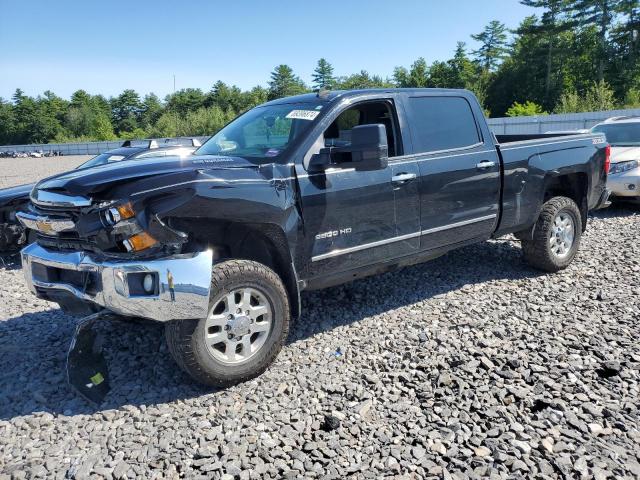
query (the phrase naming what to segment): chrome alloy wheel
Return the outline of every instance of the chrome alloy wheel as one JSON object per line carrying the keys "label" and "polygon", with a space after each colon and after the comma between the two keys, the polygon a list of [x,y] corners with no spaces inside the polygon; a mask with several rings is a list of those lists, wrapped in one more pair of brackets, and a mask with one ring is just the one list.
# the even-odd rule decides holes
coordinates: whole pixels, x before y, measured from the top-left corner
{"label": "chrome alloy wheel", "polygon": [[209,352],[214,358],[222,363],[237,365],[245,362],[253,356],[261,349],[268,337],[272,326],[272,308],[265,294],[254,288],[237,288],[228,293],[218,300],[210,311],[206,322],[205,339]]}
{"label": "chrome alloy wheel", "polygon": [[551,251],[557,258],[562,259],[568,256],[574,243],[575,233],[575,223],[572,216],[568,213],[564,212],[559,212],[555,218],[552,226],[549,240],[549,244]]}

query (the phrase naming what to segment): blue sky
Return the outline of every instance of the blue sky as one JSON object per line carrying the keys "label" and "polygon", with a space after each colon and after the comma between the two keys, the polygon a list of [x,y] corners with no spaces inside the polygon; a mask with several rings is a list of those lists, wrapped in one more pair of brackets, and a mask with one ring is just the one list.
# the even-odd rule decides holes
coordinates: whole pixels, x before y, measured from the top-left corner
{"label": "blue sky", "polygon": [[32,96],[49,89],[64,97],[81,88],[95,94],[116,95],[126,88],[132,88],[143,94],[153,91],[162,97],[173,90],[173,74],[178,88],[197,87],[207,90],[219,79],[246,89],[258,84],[266,85],[274,65],[288,63],[302,79],[309,82],[318,57],[326,57],[333,65],[338,76],[363,70],[389,77],[396,65],[408,66],[421,55],[429,62],[450,58],[458,40],[465,41],[471,49],[474,45],[469,34],[480,32],[490,20],[497,19],[514,29],[525,16],[536,12],[514,0],[394,0],[326,0],[319,2],[284,0],[261,1],[255,0],[216,1],[112,0],[0,0],[0,97],[9,98],[18,86]]}

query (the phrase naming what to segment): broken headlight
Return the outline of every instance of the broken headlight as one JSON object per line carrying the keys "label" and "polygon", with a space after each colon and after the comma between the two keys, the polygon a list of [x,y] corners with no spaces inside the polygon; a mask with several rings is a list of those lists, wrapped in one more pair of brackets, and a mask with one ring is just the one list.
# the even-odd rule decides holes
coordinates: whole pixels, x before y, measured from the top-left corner
{"label": "broken headlight", "polygon": [[131,203],[132,202],[128,202],[108,209],[105,213],[105,217],[107,221],[110,225],[114,225],[122,220],[123,220],[135,217],[135,212]]}

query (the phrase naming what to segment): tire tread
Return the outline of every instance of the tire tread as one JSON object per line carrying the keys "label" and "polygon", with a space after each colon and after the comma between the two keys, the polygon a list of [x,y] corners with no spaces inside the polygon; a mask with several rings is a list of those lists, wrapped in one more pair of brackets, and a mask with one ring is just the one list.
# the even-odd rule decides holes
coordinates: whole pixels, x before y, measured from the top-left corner
{"label": "tire tread", "polygon": [[258,262],[247,260],[227,260],[215,265],[212,270],[211,293],[223,290],[226,283],[235,278],[243,277],[249,275],[259,277],[270,283],[280,296],[284,305],[284,323],[281,335],[273,344],[262,362],[254,369],[242,375],[225,376],[215,376],[206,371],[198,360],[195,339],[196,329],[201,319],[184,320],[168,322],[165,328],[165,335],[169,351],[179,367],[198,382],[206,385],[219,386],[225,386],[246,381],[264,372],[277,356],[283,345],[288,335],[290,311],[288,294],[280,278],[273,270]]}
{"label": "tire tread", "polygon": [[[534,229],[533,239],[523,239],[521,243],[524,256],[527,263],[533,267],[548,272],[556,272],[565,268],[571,263],[577,252],[580,242],[582,230],[582,224],[581,215],[578,207],[574,201],[570,198],[562,196],[558,196],[550,199],[544,203]],[[560,260],[551,254],[548,244],[548,235],[557,214],[564,209],[572,210],[575,222],[575,233],[573,251],[566,259]]]}

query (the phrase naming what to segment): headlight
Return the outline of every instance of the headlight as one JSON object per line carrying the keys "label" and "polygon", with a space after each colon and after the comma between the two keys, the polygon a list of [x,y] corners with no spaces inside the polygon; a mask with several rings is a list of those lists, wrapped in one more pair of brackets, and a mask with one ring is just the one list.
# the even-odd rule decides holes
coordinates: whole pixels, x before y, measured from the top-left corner
{"label": "headlight", "polygon": [[151,247],[157,244],[157,240],[146,232],[143,232],[136,234],[123,241],[123,244],[128,252],[137,252]]}
{"label": "headlight", "polygon": [[119,222],[119,221],[131,218],[135,216],[135,212],[131,203],[129,202],[111,208],[106,211],[105,215],[108,222],[113,225]]}
{"label": "headlight", "polygon": [[636,160],[632,160],[630,161],[626,161],[618,163],[611,164],[609,172],[610,176],[612,174],[622,173],[636,168],[639,166],[639,162]]}

